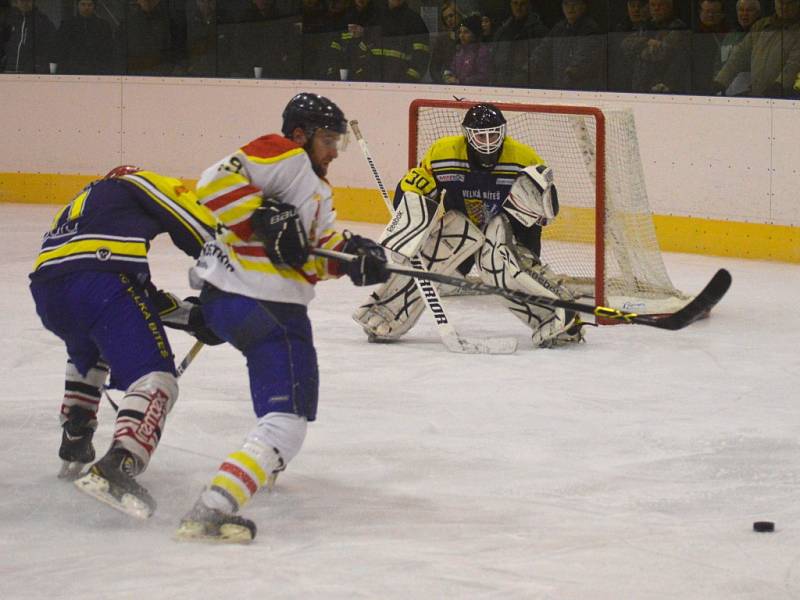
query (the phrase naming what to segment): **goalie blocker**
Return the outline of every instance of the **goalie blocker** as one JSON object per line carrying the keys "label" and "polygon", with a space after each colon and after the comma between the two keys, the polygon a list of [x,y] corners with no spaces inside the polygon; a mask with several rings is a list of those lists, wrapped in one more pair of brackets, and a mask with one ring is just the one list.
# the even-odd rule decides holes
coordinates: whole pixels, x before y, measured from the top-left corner
{"label": "goalie blocker", "polygon": [[[527,249],[515,242],[507,216],[502,213],[493,217],[483,233],[459,211],[449,211],[437,221],[442,205],[435,206],[435,190],[426,196],[406,191],[398,205],[395,215],[380,238],[381,244],[397,254],[410,258],[418,251],[430,273],[453,275],[464,261],[474,254],[481,279],[484,283],[531,294],[573,301],[575,295],[544,265]],[[392,341],[398,339],[412,328],[425,308],[418,289],[410,277],[395,273],[387,282],[372,293],[367,302],[356,310],[353,317],[364,329],[370,341]],[[526,167],[520,173],[503,205],[504,211],[527,227],[548,224],[558,214],[558,198],[551,169],[542,165]],[[506,299],[508,309],[532,330],[532,341],[536,347],[552,347],[583,341],[582,323],[575,312]]]}

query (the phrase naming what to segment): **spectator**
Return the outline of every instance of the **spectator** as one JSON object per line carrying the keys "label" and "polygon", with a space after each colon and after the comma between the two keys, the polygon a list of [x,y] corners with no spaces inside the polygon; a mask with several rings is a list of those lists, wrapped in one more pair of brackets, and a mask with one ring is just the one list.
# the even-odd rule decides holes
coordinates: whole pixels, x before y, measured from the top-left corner
{"label": "spectator", "polygon": [[185,74],[190,76],[203,77],[214,77],[217,73],[217,60],[218,48],[225,39],[218,37],[217,24],[217,11],[216,0],[187,0],[187,40]]}
{"label": "spectator", "polygon": [[450,84],[487,85],[491,84],[491,54],[489,46],[485,45],[481,42],[481,16],[476,14],[464,20],[459,29],[459,44],[449,70],[444,71],[444,82]]}
{"label": "spectator", "polygon": [[430,67],[430,77],[436,83],[444,83],[444,71],[450,68],[458,46],[458,34],[459,24],[462,20],[462,16],[457,8],[455,0],[444,0],[440,11],[439,30],[432,40]]}
{"label": "spectator", "polygon": [[38,10],[33,0],[14,0],[12,9],[9,14],[7,27],[5,51],[6,59],[5,70],[9,72],[24,73],[49,73],[49,62],[54,61],[55,28],[49,18]]}
{"label": "spectator", "polygon": [[110,74],[114,72],[114,64],[111,58],[115,53],[113,30],[109,22],[96,16],[96,0],[77,0],[77,15],[67,18],[62,22],[57,35],[57,52],[58,72],[68,74]]}
{"label": "spectator", "polygon": [[[714,79],[719,92],[725,90],[740,72],[750,72],[749,89],[742,91],[750,95],[762,97],[779,97],[792,94],[792,89],[800,67],[800,0],[775,0],[775,14],[761,19],[754,24],[743,40],[734,50],[726,63]],[[737,90],[728,90],[732,94]]]}
{"label": "spectator", "polygon": [[340,37],[340,32],[348,25],[345,19],[346,9],[345,0],[303,0],[302,27],[302,72],[305,79],[324,79],[327,73],[331,43]]}
{"label": "spectator", "polygon": [[717,71],[726,63],[733,50],[743,39],[754,23],[761,18],[762,9],[760,0],[738,0],[736,4],[736,25],[733,31],[729,32],[722,41],[720,52],[719,63]]}
{"label": "spectator", "polygon": [[124,25],[126,34],[127,50],[127,74],[132,75],[141,75],[162,76],[172,74],[176,64],[176,51],[177,33],[166,2],[162,0],[136,0],[135,4],[128,7],[127,18]]}
{"label": "spectator", "polygon": [[494,25],[505,22],[510,16],[510,8],[508,0],[478,0],[478,13],[489,17]]}
{"label": "spectator", "polygon": [[495,30],[495,24],[493,19],[490,15],[486,14],[481,14],[481,42],[487,44],[492,43],[494,38]]}
{"label": "spectator", "polygon": [[561,89],[594,90],[604,90],[606,86],[605,75],[606,39],[598,24],[588,13],[588,0],[562,0],[564,19],[557,23],[550,32],[534,50],[531,60],[531,82],[538,87]]}
{"label": "spectator", "polygon": [[255,68],[260,67],[262,77],[275,79],[298,78],[302,71],[302,28],[299,23],[300,15],[281,12],[277,6],[275,0],[248,0],[245,8],[232,18],[235,23],[222,26],[222,35],[231,41],[219,55],[218,72],[226,76],[251,78],[255,76]]}
{"label": "spectator", "polygon": [[419,83],[427,73],[430,59],[430,43],[428,29],[419,14],[408,6],[406,0],[386,0],[386,8],[379,12],[377,38],[365,43],[361,61],[369,61],[369,66],[361,67],[372,76],[383,81],[392,82]]}
{"label": "spectator", "polygon": [[5,50],[9,32],[8,29],[8,16],[10,11],[9,0],[0,0],[0,71],[4,70],[5,60]]}
{"label": "spectator", "polygon": [[[330,44],[331,56],[327,74],[329,79],[339,79],[342,68],[347,71],[347,79],[359,81],[374,81],[379,79],[379,63],[373,60],[368,48],[377,45],[380,31],[379,26],[379,7],[374,0],[354,0],[354,4],[345,15],[346,28],[342,30],[338,38],[334,39]],[[370,67],[375,67],[371,72]]]}
{"label": "spectator", "polygon": [[713,94],[715,90],[713,78],[719,68],[719,59],[723,40],[729,29],[725,19],[723,0],[702,0],[699,5],[698,24],[692,36],[692,92],[696,94]]}
{"label": "spectator", "polygon": [[632,32],[623,42],[623,48],[632,61],[632,92],[679,93],[688,92],[690,87],[690,34],[685,23],[674,14],[673,0],[649,0],[650,19],[642,36]]}
{"label": "spectator", "polygon": [[625,44],[633,45],[637,43],[635,38],[644,36],[649,18],[649,5],[648,0],[626,0],[626,17],[614,26],[614,31],[608,36],[609,50],[608,89],[615,91],[628,92],[632,91],[632,52],[625,52]]}
{"label": "spectator", "polygon": [[528,59],[537,42],[547,34],[547,30],[539,15],[531,10],[530,0],[510,0],[511,15],[499,28],[495,36],[493,54],[495,77],[495,84],[502,86],[527,86],[529,82],[529,63]]}

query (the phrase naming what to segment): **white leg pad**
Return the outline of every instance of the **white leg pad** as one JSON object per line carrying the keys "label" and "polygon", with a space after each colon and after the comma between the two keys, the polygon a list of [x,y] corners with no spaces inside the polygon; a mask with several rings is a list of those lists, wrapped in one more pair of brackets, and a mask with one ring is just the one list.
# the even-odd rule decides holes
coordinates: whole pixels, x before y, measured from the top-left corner
{"label": "white leg pad", "polygon": [[432,229],[437,225],[438,220],[441,215],[442,205],[435,200],[419,194],[407,191],[400,200],[391,220],[379,238],[378,242],[389,250],[410,258],[414,256],[422,245],[428,238]]}
{"label": "white leg pad", "polygon": [[[395,274],[385,283],[372,292],[366,303],[356,310],[352,318],[363,327],[371,341],[390,341],[398,338],[412,328],[424,310],[425,304],[413,279],[403,275]],[[449,274],[454,273],[459,265],[483,245],[483,233],[460,212],[448,211],[433,230],[423,246],[420,254],[425,265],[431,272]]]}
{"label": "white leg pad", "polygon": [[[479,253],[477,262],[479,274],[483,283],[526,293],[566,300],[574,300],[574,294],[559,281],[552,272],[527,249],[516,244],[507,217],[501,214],[494,217],[487,226],[485,242]],[[532,341],[536,347],[550,347],[582,341],[583,337],[576,313],[559,308],[552,308],[506,299],[504,299],[510,311],[533,330]]]}

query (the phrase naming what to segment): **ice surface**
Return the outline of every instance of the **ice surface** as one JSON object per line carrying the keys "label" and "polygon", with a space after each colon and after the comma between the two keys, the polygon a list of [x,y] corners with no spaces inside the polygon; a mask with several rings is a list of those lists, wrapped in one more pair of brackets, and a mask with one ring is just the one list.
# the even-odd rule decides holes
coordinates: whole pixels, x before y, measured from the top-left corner
{"label": "ice surface", "polygon": [[[181,394],[149,470],[139,478],[160,504],[152,520],[139,523],[89,499],[58,478],[59,414],[65,355],[61,342],[41,327],[27,289],[27,275],[55,207],[0,204],[3,255],[0,329],[3,333],[0,448],[0,599],[34,599],[467,598],[701,600],[800,598],[800,342],[796,305],[800,292],[799,266],[686,255],[666,255],[669,272],[679,289],[697,292],[720,266],[731,270],[734,285],[710,318],[678,333],[628,325],[589,330],[587,344],[571,349],[533,350],[524,327],[490,297],[447,298],[447,306],[458,329],[468,334],[518,336],[521,349],[512,356],[461,356],[445,351],[427,314],[401,344],[369,345],[349,315],[367,293],[344,280],[321,283],[311,309],[321,369],[321,409],[302,450],[270,495],[261,494],[243,511],[260,526],[255,544],[245,547],[184,544],[170,539],[176,524],[221,462],[254,423],[243,360],[229,347],[205,348],[181,380]],[[150,253],[156,283],[187,295],[186,270],[191,262],[163,240]],[[111,438],[112,410],[104,404],[96,443],[101,454]],[[775,520],[775,534],[753,533],[753,520]],[[172,338],[179,359],[192,341],[178,332]],[[376,225],[348,224],[376,235]]]}

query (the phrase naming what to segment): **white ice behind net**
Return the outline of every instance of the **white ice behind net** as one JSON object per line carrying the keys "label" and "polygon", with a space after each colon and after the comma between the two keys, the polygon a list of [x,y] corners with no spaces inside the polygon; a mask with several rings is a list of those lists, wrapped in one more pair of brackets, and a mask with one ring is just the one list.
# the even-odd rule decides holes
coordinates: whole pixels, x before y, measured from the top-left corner
{"label": "white ice behind net", "polygon": [[[651,211],[648,203],[633,116],[629,110],[604,111],[606,126],[606,150],[605,154],[606,194],[605,256],[601,268],[605,283],[605,302],[610,305],[643,313],[673,312],[689,299],[674,287],[666,271],[656,237]],[[595,116],[504,110],[509,135],[533,147],[546,163],[554,169],[561,211],[555,222],[543,230],[542,259],[586,296],[595,296],[596,210],[595,176],[596,126]],[[460,135],[464,108],[421,107],[418,112],[415,162],[435,140],[444,135]]]}

